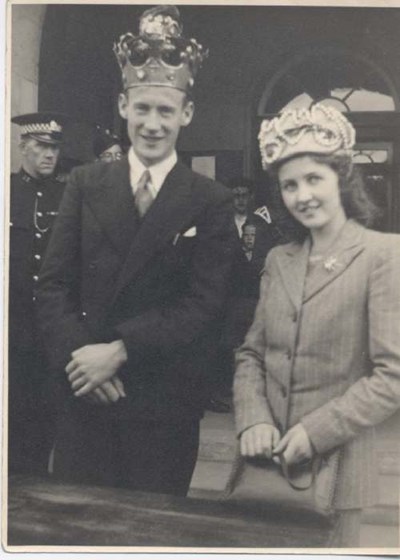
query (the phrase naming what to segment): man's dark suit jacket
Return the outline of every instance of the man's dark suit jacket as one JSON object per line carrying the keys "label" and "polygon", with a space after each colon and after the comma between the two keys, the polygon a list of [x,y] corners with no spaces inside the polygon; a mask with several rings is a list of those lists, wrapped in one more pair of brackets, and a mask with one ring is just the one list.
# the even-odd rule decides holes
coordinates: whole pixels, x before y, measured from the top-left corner
{"label": "man's dark suit jacket", "polygon": [[67,391],[71,394],[64,370],[72,351],[85,345],[122,339],[128,352],[128,360],[120,375],[133,406],[141,418],[159,419],[201,416],[203,407],[204,357],[207,346],[207,330],[219,314],[224,301],[233,252],[234,235],[230,192],[221,185],[193,172],[178,162],[167,177],[157,197],[142,222],[138,217],[129,180],[129,163],[126,159],[110,164],[98,163],[76,168],[72,173],[65,193],[41,274],[37,294],[39,320],[52,370]]}

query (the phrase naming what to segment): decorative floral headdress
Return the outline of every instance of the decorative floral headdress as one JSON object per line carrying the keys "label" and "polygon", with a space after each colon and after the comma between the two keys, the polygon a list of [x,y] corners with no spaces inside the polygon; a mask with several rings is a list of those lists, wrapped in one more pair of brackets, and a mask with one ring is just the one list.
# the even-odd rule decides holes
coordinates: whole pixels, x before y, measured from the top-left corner
{"label": "decorative floral headdress", "polygon": [[343,114],[333,107],[317,103],[309,109],[302,108],[285,110],[278,116],[271,120],[264,120],[261,125],[260,131],[258,136],[263,169],[267,170],[271,165],[301,154],[311,153],[320,154],[327,154],[340,153],[351,155],[355,140],[355,131],[352,125]]}
{"label": "decorative floral headdress", "polygon": [[195,39],[187,39],[182,36],[183,29],[181,24],[179,10],[174,6],[162,5],[145,11],[140,19],[139,30],[139,35],[128,33],[121,36],[119,42],[114,45],[114,51],[121,69],[124,89],[146,85],[165,86],[185,91],[190,90],[194,83],[194,77],[208,53]]}

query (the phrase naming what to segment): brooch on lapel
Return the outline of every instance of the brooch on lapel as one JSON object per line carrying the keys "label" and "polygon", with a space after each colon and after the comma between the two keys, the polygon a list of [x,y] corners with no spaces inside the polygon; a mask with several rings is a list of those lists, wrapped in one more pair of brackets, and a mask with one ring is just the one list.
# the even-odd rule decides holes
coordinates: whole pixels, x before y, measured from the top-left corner
{"label": "brooch on lapel", "polygon": [[335,271],[340,264],[337,258],[333,256],[329,256],[324,262],[324,267],[328,272],[332,272]]}

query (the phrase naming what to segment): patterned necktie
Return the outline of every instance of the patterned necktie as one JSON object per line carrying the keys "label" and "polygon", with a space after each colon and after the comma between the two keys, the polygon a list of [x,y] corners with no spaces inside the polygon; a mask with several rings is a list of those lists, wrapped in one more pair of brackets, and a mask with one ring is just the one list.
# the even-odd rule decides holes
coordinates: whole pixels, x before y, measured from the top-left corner
{"label": "patterned necktie", "polygon": [[143,217],[146,213],[151,205],[153,201],[153,196],[150,190],[149,186],[149,182],[151,178],[150,172],[147,168],[143,173],[137,185],[135,196],[135,203],[138,210],[140,216]]}

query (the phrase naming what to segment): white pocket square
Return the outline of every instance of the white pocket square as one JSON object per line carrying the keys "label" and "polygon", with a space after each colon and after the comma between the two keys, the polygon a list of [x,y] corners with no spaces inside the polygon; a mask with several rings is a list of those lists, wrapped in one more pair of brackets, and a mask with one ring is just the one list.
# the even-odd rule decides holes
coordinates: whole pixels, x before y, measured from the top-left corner
{"label": "white pocket square", "polygon": [[187,230],[187,231],[182,234],[184,238],[185,237],[192,237],[196,236],[197,232],[197,230],[195,226],[192,227]]}

